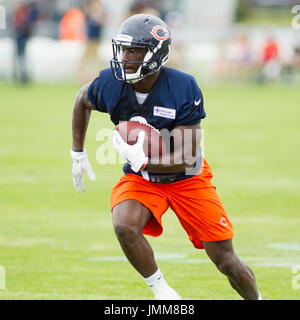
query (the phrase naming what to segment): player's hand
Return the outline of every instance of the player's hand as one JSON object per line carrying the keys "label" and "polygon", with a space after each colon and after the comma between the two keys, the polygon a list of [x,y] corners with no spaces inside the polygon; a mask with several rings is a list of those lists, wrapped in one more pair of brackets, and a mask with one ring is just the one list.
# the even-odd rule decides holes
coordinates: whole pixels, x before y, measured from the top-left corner
{"label": "player's hand", "polygon": [[143,146],[145,137],[145,133],[146,132],[142,131],[139,133],[137,142],[133,145],[130,145],[125,142],[120,135],[115,129],[114,131],[113,142],[114,146],[124,160],[130,164],[132,170],[136,172],[140,171],[141,168],[147,163],[148,163],[148,157],[146,157],[144,151]]}
{"label": "player's hand", "polygon": [[87,153],[87,151],[85,150],[81,152],[76,152],[72,150],[71,149],[70,153],[72,160],[72,172],[74,185],[78,193],[86,191],[84,185],[83,177],[83,173],[86,172],[90,179],[90,180],[95,181],[96,177],[88,160]]}

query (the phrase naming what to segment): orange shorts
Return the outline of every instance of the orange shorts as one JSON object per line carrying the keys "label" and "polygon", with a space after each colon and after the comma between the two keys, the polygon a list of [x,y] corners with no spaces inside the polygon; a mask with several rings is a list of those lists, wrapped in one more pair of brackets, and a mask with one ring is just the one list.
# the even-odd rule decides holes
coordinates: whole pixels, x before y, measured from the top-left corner
{"label": "orange shorts", "polygon": [[202,174],[188,179],[168,184],[162,184],[152,183],[141,177],[134,174],[124,175],[117,184],[111,191],[111,210],[118,204],[126,200],[133,199],[137,200],[151,211],[153,215],[153,219],[146,224],[143,230],[143,234],[156,237],[162,234],[163,228],[161,219],[163,215],[169,207],[174,211],[184,229],[187,233],[194,246],[199,249],[203,249],[203,245],[202,241],[217,241],[229,239],[233,238],[233,227],[223,207],[215,187],[211,182],[213,175],[211,169],[204,159],[204,164]]}

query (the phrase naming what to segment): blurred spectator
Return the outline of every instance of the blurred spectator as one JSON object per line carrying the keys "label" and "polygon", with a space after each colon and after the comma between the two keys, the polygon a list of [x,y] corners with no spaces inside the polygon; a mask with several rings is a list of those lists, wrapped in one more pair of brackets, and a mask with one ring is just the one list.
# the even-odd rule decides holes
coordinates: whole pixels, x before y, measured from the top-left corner
{"label": "blurred spectator", "polygon": [[160,12],[155,9],[155,8],[151,6],[149,1],[147,0],[134,0],[131,5],[129,9],[129,16],[137,14],[151,14],[155,16],[160,17]]}
{"label": "blurred spectator", "polygon": [[83,41],[86,39],[85,24],[85,18],[84,14],[82,10],[78,8],[71,8],[64,14],[61,20],[59,28],[59,39],[62,40]]}
{"label": "blurred spectator", "polygon": [[228,66],[230,73],[234,80],[240,81],[241,80],[245,80],[249,75],[252,64],[251,48],[246,33],[241,33],[236,35],[229,45],[227,50],[228,58],[229,65]]}
{"label": "blurred spectator", "polygon": [[274,38],[270,36],[269,36],[265,42],[262,49],[262,54],[261,79],[263,81],[274,80],[278,80],[280,76],[281,70],[281,66],[279,54],[279,47]]}
{"label": "blurred spectator", "polygon": [[186,36],[184,28],[183,29],[184,23],[184,18],[183,14],[177,11],[169,11],[165,16],[165,21],[169,27],[171,33],[172,39],[172,50],[168,62],[168,66],[177,69],[181,69],[183,68],[185,48],[186,48]]}
{"label": "blurred spectator", "polygon": [[100,43],[102,39],[104,26],[105,26],[107,16],[101,0],[86,0],[83,5],[83,9],[85,14],[86,22],[86,35],[87,35],[85,51],[79,67],[80,71],[80,75],[83,82],[89,81],[96,76],[101,68],[101,61],[98,52]]}
{"label": "blurred spectator", "polygon": [[284,66],[282,73],[285,81],[290,83],[293,82],[299,82],[300,78],[300,46],[298,43],[293,49],[293,54],[291,60],[289,64]]}
{"label": "blurred spectator", "polygon": [[164,1],[158,0],[149,0],[149,2],[150,6],[158,11],[160,15],[161,19],[165,20],[168,13],[174,10],[177,10],[178,8],[179,7],[183,5],[183,6],[185,5],[180,3],[185,1],[173,0],[162,0]]}
{"label": "blurred spectator", "polygon": [[12,16],[12,23],[14,28],[15,36],[15,68],[14,75],[16,80],[24,84],[28,82],[29,78],[26,63],[26,46],[29,40],[32,35],[34,26],[38,18],[38,13],[37,6],[35,2],[21,1],[17,6]]}
{"label": "blurred spectator", "polygon": [[263,64],[265,64],[272,60],[277,59],[278,59],[279,55],[279,49],[277,44],[273,38],[271,37],[269,37],[265,43],[263,49]]}
{"label": "blurred spectator", "polygon": [[297,68],[296,69],[300,70],[300,45],[299,45],[295,47],[294,50],[293,62],[291,63],[293,63],[293,67]]}

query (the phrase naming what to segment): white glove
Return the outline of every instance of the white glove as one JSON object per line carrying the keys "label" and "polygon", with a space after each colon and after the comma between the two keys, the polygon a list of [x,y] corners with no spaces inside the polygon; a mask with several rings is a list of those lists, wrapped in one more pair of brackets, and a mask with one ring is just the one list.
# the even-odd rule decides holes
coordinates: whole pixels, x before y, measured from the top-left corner
{"label": "white glove", "polygon": [[133,145],[130,145],[125,142],[120,135],[118,131],[114,130],[113,142],[114,146],[124,160],[130,164],[132,170],[136,172],[138,172],[147,162],[148,164],[148,157],[146,157],[144,152],[143,147],[145,136],[145,131],[141,131],[139,134],[137,142]]}
{"label": "white glove", "polygon": [[72,160],[72,170],[74,186],[79,194],[82,190],[84,192],[86,191],[84,186],[83,179],[83,173],[86,172],[91,180],[94,181],[96,180],[96,177],[88,160],[87,155],[87,151],[85,150],[81,152],[76,152],[71,150],[70,153]]}

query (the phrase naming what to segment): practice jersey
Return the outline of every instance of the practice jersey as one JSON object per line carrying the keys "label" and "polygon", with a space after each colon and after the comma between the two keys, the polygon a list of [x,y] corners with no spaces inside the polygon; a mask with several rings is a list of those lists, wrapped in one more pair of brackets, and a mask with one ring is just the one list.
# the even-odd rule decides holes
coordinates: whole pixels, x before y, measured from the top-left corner
{"label": "practice jersey", "polygon": [[[143,104],[138,104],[132,84],[115,79],[110,68],[102,70],[97,78],[91,84],[88,90],[88,97],[94,109],[102,112],[109,113],[112,122],[116,125],[121,121],[128,121],[134,116],[141,116],[145,118],[149,124],[159,130],[166,129],[170,131],[176,126],[188,126],[198,124],[206,115],[203,104],[203,98],[202,93],[195,80],[192,76],[174,69],[166,67],[162,67],[158,78]],[[201,164],[201,152],[199,151],[195,167],[190,174],[193,175],[198,171]],[[134,173],[130,168],[129,164],[125,164],[123,170],[125,174]]]}

